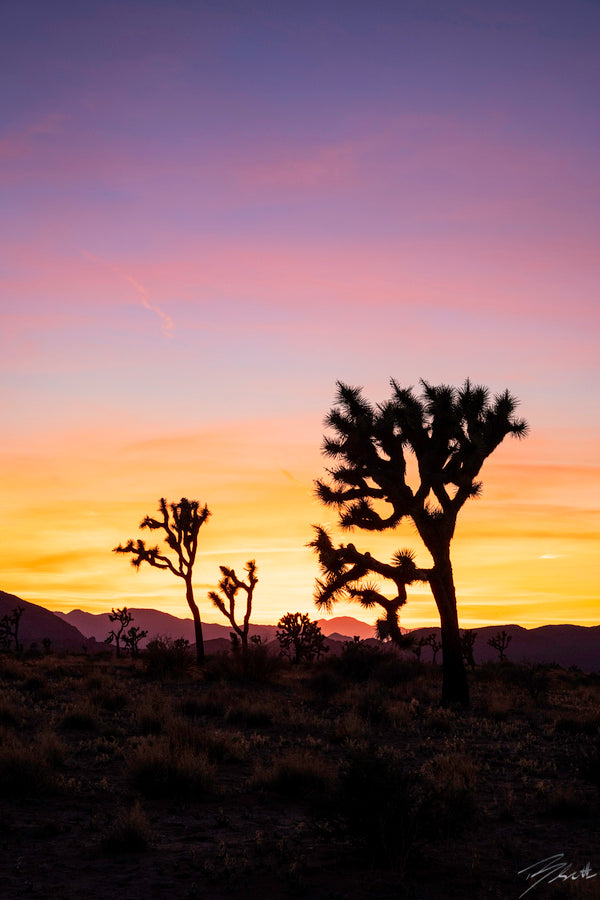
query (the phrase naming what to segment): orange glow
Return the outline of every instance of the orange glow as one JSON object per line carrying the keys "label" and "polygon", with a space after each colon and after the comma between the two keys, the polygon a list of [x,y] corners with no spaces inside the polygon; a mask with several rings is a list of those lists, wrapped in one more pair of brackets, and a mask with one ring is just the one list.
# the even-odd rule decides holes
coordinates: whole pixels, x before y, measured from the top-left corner
{"label": "orange glow", "polygon": [[[335,532],[335,516],[313,498],[313,480],[324,472],[319,450],[322,431],[314,420],[267,421],[215,426],[207,430],[156,438],[140,436],[120,440],[103,433],[83,431],[48,440],[26,455],[4,454],[0,484],[4,520],[10,522],[0,549],[3,589],[56,610],[79,608],[97,612],[121,605],[159,608],[180,616],[188,615],[182,584],[170,574],[144,567],[136,573],[124,558],[111,553],[112,547],[130,537],[145,536],[136,527],[145,514],[154,514],[159,495],[171,500],[186,496],[208,503],[213,515],[202,528],[195,580],[197,598],[206,621],[219,621],[219,615],[206,600],[206,592],[217,584],[220,563],[241,569],[248,558],[255,558],[260,569],[253,620],[272,623],[287,611],[296,609],[317,614],[311,598],[318,565],[305,545],[311,538],[311,524],[329,524]],[[461,624],[465,626],[513,622],[531,627],[546,622],[597,624],[600,575],[597,549],[600,532],[600,469],[521,462],[526,444],[506,442],[483,470],[484,496],[467,504],[459,519],[452,550]],[[413,529],[406,523],[392,535],[352,534],[356,546],[385,555],[402,546],[414,547],[420,565],[431,564]],[[437,623],[437,611],[426,586],[413,586],[401,620],[407,628]],[[340,604],[334,613],[374,621],[376,615],[353,604]],[[537,452],[533,444],[528,459]]]}

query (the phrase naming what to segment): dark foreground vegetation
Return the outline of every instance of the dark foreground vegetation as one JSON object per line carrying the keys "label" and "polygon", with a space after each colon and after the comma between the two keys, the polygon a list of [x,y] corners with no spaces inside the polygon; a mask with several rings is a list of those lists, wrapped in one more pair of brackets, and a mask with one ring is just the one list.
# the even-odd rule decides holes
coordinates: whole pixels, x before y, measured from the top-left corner
{"label": "dark foreground vegetation", "polygon": [[[299,665],[273,658],[262,645],[250,646],[247,655],[208,658],[203,670],[195,669],[184,645],[165,640],[136,660],[48,654],[26,658],[0,655],[0,880],[2,898],[226,898],[232,897],[383,898],[518,898],[531,884],[518,871],[560,852],[576,873],[590,863],[592,872],[599,872],[600,677],[551,667],[531,668],[504,662],[480,667],[471,674],[471,709],[439,708],[441,670],[436,666],[381,653],[361,644],[348,644],[342,656]],[[583,898],[599,896],[600,877],[539,884],[526,897]]]}

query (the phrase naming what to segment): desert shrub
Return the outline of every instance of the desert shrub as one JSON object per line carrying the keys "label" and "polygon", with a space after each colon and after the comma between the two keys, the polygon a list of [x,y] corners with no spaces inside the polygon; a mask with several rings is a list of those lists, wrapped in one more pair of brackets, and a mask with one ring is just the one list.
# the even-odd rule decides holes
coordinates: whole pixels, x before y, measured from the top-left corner
{"label": "desert shrub", "polygon": [[487,708],[486,712],[489,717],[497,721],[504,721],[508,716],[514,707],[514,694],[508,691],[506,687],[500,682],[496,681],[491,683],[486,696],[485,703]]}
{"label": "desert shrub", "polygon": [[102,690],[92,695],[92,701],[100,708],[110,712],[116,712],[124,709],[128,703],[128,699],[124,693],[107,690]]}
{"label": "desert shrub", "polygon": [[131,807],[120,810],[104,835],[101,842],[104,851],[110,854],[131,853],[140,853],[146,851],[149,847],[151,836],[149,821],[140,805],[137,801]]}
{"label": "desert shrub", "polygon": [[389,704],[379,688],[373,686],[367,688],[360,697],[357,704],[357,711],[360,717],[372,725],[386,725],[390,723],[391,718]]}
{"label": "desert shrub", "polygon": [[25,680],[26,676],[26,671],[24,663],[20,660],[6,652],[0,652],[0,679],[7,681]]}
{"label": "desert shrub", "polygon": [[129,759],[129,771],[131,782],[146,797],[163,797],[182,796],[199,797],[215,791],[214,768],[205,753],[199,752],[189,747],[182,747],[163,737],[144,739]]}
{"label": "desert shrub", "polygon": [[343,682],[339,675],[329,668],[323,668],[310,677],[306,682],[308,690],[316,697],[329,700],[343,689]]}
{"label": "desert shrub", "polygon": [[250,744],[241,732],[210,728],[202,730],[199,743],[211,762],[240,762],[247,758]]}
{"label": "desert shrub", "polygon": [[335,775],[321,755],[305,749],[291,749],[272,759],[269,764],[259,762],[249,783],[250,787],[271,790],[290,798],[303,798],[309,795],[323,795],[332,791]]}
{"label": "desert shrub", "polygon": [[15,703],[9,699],[4,698],[0,700],[0,726],[18,726],[20,719]]}
{"label": "desert shrub", "polygon": [[67,751],[65,745],[58,735],[55,732],[50,731],[41,733],[39,740],[38,751],[39,757],[46,761],[52,768],[59,768],[65,765]]}
{"label": "desert shrub", "polygon": [[474,811],[478,773],[479,769],[476,763],[461,750],[449,746],[447,750],[435,755],[420,768],[420,783],[423,796],[421,828],[431,836],[444,836],[455,832],[469,821]]}
{"label": "desert shrub", "polygon": [[273,707],[268,704],[265,700],[260,699],[242,698],[234,705],[230,706],[226,713],[225,719],[228,723],[250,727],[265,727],[271,725],[273,720]]}
{"label": "desert shrub", "polygon": [[547,795],[547,812],[552,818],[571,820],[569,819],[586,818],[591,814],[590,804],[585,796],[571,785],[560,784],[552,786],[552,790]]}
{"label": "desert shrub", "polygon": [[9,798],[16,798],[36,795],[54,786],[54,779],[51,764],[44,752],[44,747],[40,744],[25,744],[15,735],[4,732],[0,736],[0,797]]}
{"label": "desert shrub", "polygon": [[214,718],[224,717],[226,710],[225,703],[221,697],[213,695],[208,695],[201,698],[185,698],[180,705],[180,709],[183,715],[190,718],[196,718],[204,716]]}
{"label": "desert shrub", "polygon": [[136,715],[138,726],[142,734],[147,735],[156,735],[162,733],[165,729],[165,725],[172,715],[172,711],[170,705],[165,700],[164,696],[160,693],[152,691],[142,698],[136,708]]}
{"label": "desert shrub", "polygon": [[343,645],[341,654],[338,661],[340,672],[345,679],[357,682],[363,682],[369,679],[380,665],[382,660],[382,654],[378,647],[370,645],[356,638],[352,641],[346,641]]}
{"label": "desert shrub", "polygon": [[87,704],[81,703],[68,707],[60,722],[61,729],[68,730],[93,732],[97,730],[98,726],[98,721],[92,709]]}
{"label": "desert shrub", "polygon": [[219,654],[209,659],[204,674],[206,680],[214,679],[247,682],[263,682],[271,680],[275,674],[281,670],[286,662],[266,644],[251,639],[245,650],[241,644],[233,644],[229,652]]}
{"label": "desert shrub", "polygon": [[360,718],[355,711],[349,711],[339,715],[333,719],[327,736],[330,741],[335,744],[342,744],[349,741],[364,737],[366,729],[364,720]]}
{"label": "desert shrub", "polygon": [[594,736],[600,734],[600,713],[597,709],[590,712],[580,712],[573,714],[565,714],[557,717],[554,723],[554,730],[556,734],[563,735],[585,735]]}
{"label": "desert shrub", "polygon": [[422,675],[424,667],[415,659],[408,659],[400,657],[392,653],[383,653],[380,663],[375,669],[373,673],[373,677],[378,683],[390,688],[402,684],[409,684]]}
{"label": "desert shrub", "polygon": [[420,802],[413,776],[407,771],[400,757],[390,750],[369,745],[354,747],[349,757],[340,769],[339,786],[335,808],[342,817],[351,836],[367,853],[369,858],[375,860],[378,864],[394,868],[403,866],[416,836]]}
{"label": "desert shrub", "polygon": [[143,659],[146,670],[149,675],[162,678],[173,678],[182,677],[188,674],[193,664],[194,660],[189,646],[189,642],[183,638],[173,639],[167,636],[158,636],[149,642],[143,654]]}

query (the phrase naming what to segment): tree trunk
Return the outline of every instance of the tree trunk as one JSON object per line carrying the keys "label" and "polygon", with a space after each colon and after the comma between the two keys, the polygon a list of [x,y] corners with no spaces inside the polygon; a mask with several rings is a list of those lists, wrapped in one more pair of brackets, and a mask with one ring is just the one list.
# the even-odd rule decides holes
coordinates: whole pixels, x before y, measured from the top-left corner
{"label": "tree trunk", "polygon": [[202,625],[201,619],[198,607],[194,599],[192,583],[191,579],[186,579],[186,599],[193,616],[194,622],[196,646],[196,659],[199,666],[203,665],[205,658]]}
{"label": "tree trunk", "polygon": [[434,565],[430,580],[431,589],[440,615],[443,659],[443,672],[442,705],[447,706],[457,704],[469,706],[469,691],[462,651],[458,621],[456,598],[452,569],[448,553],[443,559],[434,559]]}

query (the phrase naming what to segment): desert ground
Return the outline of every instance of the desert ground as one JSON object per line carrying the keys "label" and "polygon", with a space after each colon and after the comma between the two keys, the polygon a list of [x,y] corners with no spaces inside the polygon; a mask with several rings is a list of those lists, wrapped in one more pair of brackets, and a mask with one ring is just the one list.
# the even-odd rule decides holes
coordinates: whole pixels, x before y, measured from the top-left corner
{"label": "desert ground", "polygon": [[[162,657],[117,660],[112,655],[34,654],[24,658],[0,655],[0,893],[3,898],[182,898],[277,897],[454,900],[462,898],[519,898],[587,898],[600,896],[599,792],[600,782],[600,676],[557,667],[488,663],[469,673],[472,701],[469,710],[440,708],[441,667],[381,653],[361,644],[348,647],[341,656],[298,665],[280,661],[258,646],[244,665],[240,657],[214,656],[199,671],[191,660],[166,648]],[[560,853],[563,867],[534,885],[521,870]]]}

